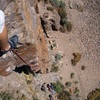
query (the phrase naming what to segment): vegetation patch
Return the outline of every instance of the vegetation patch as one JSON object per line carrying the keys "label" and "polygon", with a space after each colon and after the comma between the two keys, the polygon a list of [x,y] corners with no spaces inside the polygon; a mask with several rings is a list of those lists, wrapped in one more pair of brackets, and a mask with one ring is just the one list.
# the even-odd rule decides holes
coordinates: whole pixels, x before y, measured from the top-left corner
{"label": "vegetation patch", "polygon": [[85,65],[82,65],[81,68],[83,70],[85,70]]}
{"label": "vegetation patch", "polygon": [[50,0],[43,0],[45,1],[43,2],[48,4]]}
{"label": "vegetation patch", "polygon": [[47,8],[48,11],[53,11],[54,10],[53,7],[49,6]]}
{"label": "vegetation patch", "polygon": [[60,5],[60,1],[58,0],[50,0],[51,4],[56,7],[59,7]]}
{"label": "vegetation patch", "polygon": [[78,84],[78,81],[73,82],[76,84]]}
{"label": "vegetation patch", "polygon": [[32,100],[40,100],[36,98],[38,97],[35,96],[31,97],[34,99]]}
{"label": "vegetation patch", "polygon": [[58,72],[59,68],[56,64],[57,63],[53,63],[51,68],[51,72]]}
{"label": "vegetation patch", "polygon": [[71,73],[70,78],[74,78],[75,74],[76,73]]}
{"label": "vegetation patch", "polygon": [[55,61],[59,61],[64,57],[62,55],[58,53],[58,54],[55,55]]}
{"label": "vegetation patch", "polygon": [[60,93],[59,92],[58,99],[61,100],[71,100],[70,97],[70,96],[69,92],[65,91],[64,91]]}
{"label": "vegetation patch", "polygon": [[54,6],[56,10],[57,10],[60,17],[60,24],[62,27],[61,26],[60,31],[64,33],[67,29],[69,33],[72,29],[72,26],[71,21],[70,23],[67,19],[66,6],[65,2],[64,2],[60,0],[44,0],[45,4],[46,3],[50,2],[51,3],[53,7],[47,7],[47,10],[51,11],[55,10],[53,8]]}
{"label": "vegetation patch", "polygon": [[[9,91],[2,91],[2,92],[0,92],[0,100],[27,100],[26,96],[24,94],[21,94],[19,93],[19,91],[16,91],[16,93],[12,91],[12,92],[9,92]],[[16,94],[17,93],[17,94]],[[20,95],[19,94],[20,94]]]}
{"label": "vegetation patch", "polygon": [[0,92],[0,100],[12,100],[13,98],[12,94],[7,92]]}
{"label": "vegetation patch", "polygon": [[67,20],[66,27],[69,33],[72,29],[72,23],[68,21]]}
{"label": "vegetation patch", "polygon": [[61,93],[64,89],[64,87],[61,82],[57,81],[56,83],[51,83],[54,88],[54,89],[57,93]]}
{"label": "vegetation patch", "polygon": [[76,87],[74,91],[74,94],[79,94],[80,92],[80,90]]}
{"label": "vegetation patch", "polygon": [[72,83],[71,82],[67,82],[64,84],[68,87],[70,87]]}
{"label": "vegetation patch", "polygon": [[74,67],[81,59],[81,54],[79,53],[73,53],[74,58],[72,60],[71,58],[71,63]]}
{"label": "vegetation patch", "polygon": [[66,31],[65,27],[61,26],[60,28],[60,32],[65,33]]}
{"label": "vegetation patch", "polygon": [[61,1],[58,2],[60,2],[60,6],[58,7],[62,8],[65,8],[66,5],[65,2]]}
{"label": "vegetation patch", "polygon": [[64,87],[62,83],[58,81],[55,83],[51,83],[54,88],[54,89],[58,94],[57,98],[60,100],[71,100],[70,96],[71,96],[69,92],[65,90],[64,91]]}
{"label": "vegetation patch", "polygon": [[63,8],[59,8],[58,11],[59,16],[60,14],[61,19],[63,19],[67,17],[66,10]]}
{"label": "vegetation patch", "polygon": [[87,100],[100,100],[100,89],[95,89],[95,90],[89,93],[87,97]]}
{"label": "vegetation patch", "polygon": [[65,8],[65,4],[66,6],[65,2],[58,0],[50,0],[51,4],[55,7],[58,8],[60,7],[61,8]]}
{"label": "vegetation patch", "polygon": [[22,96],[20,99],[21,100],[27,100],[25,95],[23,93]]}

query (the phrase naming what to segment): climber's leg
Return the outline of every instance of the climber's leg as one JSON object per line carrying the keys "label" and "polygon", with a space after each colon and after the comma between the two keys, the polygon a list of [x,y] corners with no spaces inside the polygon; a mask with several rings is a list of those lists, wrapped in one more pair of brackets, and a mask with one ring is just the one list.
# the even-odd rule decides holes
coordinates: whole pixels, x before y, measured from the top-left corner
{"label": "climber's leg", "polygon": [[0,47],[1,51],[6,51],[10,49],[10,44],[8,42],[8,36],[7,32],[6,25],[4,25],[4,29],[3,30],[0,34]]}
{"label": "climber's leg", "polygon": [[0,50],[5,51],[9,49],[10,47],[9,43],[8,42],[8,36],[6,27],[5,22],[5,16],[3,12],[3,11],[0,10]]}

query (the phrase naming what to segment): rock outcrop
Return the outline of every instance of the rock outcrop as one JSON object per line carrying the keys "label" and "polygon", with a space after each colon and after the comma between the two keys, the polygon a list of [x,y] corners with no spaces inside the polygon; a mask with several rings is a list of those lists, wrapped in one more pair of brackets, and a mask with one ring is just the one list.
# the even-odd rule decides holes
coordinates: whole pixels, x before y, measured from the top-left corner
{"label": "rock outcrop", "polygon": [[22,15],[24,24],[29,37],[28,37],[31,41],[31,43],[34,43],[36,45],[37,53],[39,60],[39,65],[41,68],[42,72],[43,72],[45,73],[47,65],[48,67],[49,59],[47,45],[44,32],[43,31],[41,24],[40,17],[37,13],[36,15],[36,12],[34,8],[34,3],[32,6],[32,4],[30,4],[35,2],[25,0],[21,0],[20,2],[20,0],[16,0],[16,2],[19,8],[21,15]]}

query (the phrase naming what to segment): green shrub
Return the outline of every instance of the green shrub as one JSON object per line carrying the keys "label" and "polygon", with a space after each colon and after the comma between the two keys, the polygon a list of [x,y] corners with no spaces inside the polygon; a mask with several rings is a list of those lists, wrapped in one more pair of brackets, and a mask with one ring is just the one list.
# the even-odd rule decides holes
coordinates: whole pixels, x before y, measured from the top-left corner
{"label": "green shrub", "polygon": [[65,8],[65,4],[66,6],[65,2],[58,0],[50,0],[51,4],[56,7],[59,8],[57,7],[64,8]]}
{"label": "green shrub", "polygon": [[1,92],[0,95],[0,100],[12,100],[13,99],[12,94],[11,94],[7,92]]}
{"label": "green shrub", "polygon": [[51,6],[47,7],[47,10],[52,11],[54,10],[53,7],[49,7]]}
{"label": "green shrub", "polygon": [[65,8],[66,5],[65,2],[61,1],[60,2],[60,8]]}
{"label": "green shrub", "polygon": [[58,11],[59,16],[60,14],[61,19],[66,18],[67,14],[66,15],[66,10],[63,8],[59,8]]}
{"label": "green shrub", "polygon": [[61,93],[63,91],[64,87],[63,88],[62,82],[61,84],[58,80],[56,83],[51,83],[54,88],[54,89],[57,93]]}
{"label": "green shrub", "polygon": [[64,28],[66,26],[67,22],[67,18],[65,17],[66,18],[62,18],[60,21],[60,26],[61,24]]}
{"label": "green shrub", "polygon": [[49,3],[50,0],[44,0],[45,3]]}
{"label": "green shrub", "polygon": [[57,63],[53,63],[51,68],[51,72],[58,72],[59,68],[56,64]]}
{"label": "green shrub", "polygon": [[60,61],[62,59],[62,55],[60,55],[59,53],[55,55],[55,61]]}
{"label": "green shrub", "polygon": [[69,33],[72,29],[72,25],[71,22],[67,21],[67,18],[64,18],[60,20],[60,23],[63,27],[64,30],[66,28]]}
{"label": "green shrub", "polygon": [[53,47],[57,47],[57,44],[55,43],[54,42]]}
{"label": "green shrub", "polygon": [[56,7],[59,7],[60,5],[60,1],[58,0],[50,0],[51,4]]}
{"label": "green shrub", "polygon": [[78,84],[78,81],[73,82],[76,84]]}
{"label": "green shrub", "polygon": [[79,94],[80,90],[76,87],[74,93],[75,94]]}
{"label": "green shrub", "polygon": [[70,87],[72,83],[71,82],[67,82],[64,84],[68,87]]}

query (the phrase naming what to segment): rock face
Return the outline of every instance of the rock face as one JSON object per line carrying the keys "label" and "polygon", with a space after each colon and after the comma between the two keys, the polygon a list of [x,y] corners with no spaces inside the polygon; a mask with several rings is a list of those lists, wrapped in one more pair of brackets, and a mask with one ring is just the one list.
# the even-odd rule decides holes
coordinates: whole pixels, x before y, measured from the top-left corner
{"label": "rock face", "polygon": [[[58,31],[60,27],[60,17],[56,9],[54,8],[53,7],[51,4],[45,4],[42,2],[40,2],[39,5],[38,10],[39,8],[39,12],[41,16],[41,22],[45,33],[48,34],[48,31]],[[43,11],[43,9],[44,9],[44,10]]]}
{"label": "rock face", "polygon": [[[0,5],[2,5],[2,10],[4,11],[6,19],[6,24],[8,32],[9,37],[16,34],[17,35],[18,35],[20,42],[23,43],[31,42],[33,45],[34,46],[30,48],[31,50],[27,49],[29,50],[28,53],[29,53],[28,57],[30,60],[32,56],[35,55],[38,57],[38,64],[43,74],[44,73],[46,72],[46,67],[49,66],[49,57],[45,35],[42,28],[41,23],[40,17],[37,13],[38,6],[35,6],[37,5],[35,0],[7,0],[0,0]],[[15,72],[12,73],[12,74],[7,77],[4,77],[0,76],[0,91],[4,91],[7,89],[11,91],[15,91],[12,93],[16,93],[17,90],[16,87],[20,87],[17,89],[22,93],[18,93],[18,94],[22,94],[27,95],[27,99],[25,100],[33,100],[32,97],[33,93],[28,94],[30,88],[30,92],[32,92],[30,86],[28,87],[27,83],[26,78],[22,72],[22,74],[18,74]],[[24,51],[22,50],[26,50],[25,48],[17,51],[17,52],[21,53],[20,52],[24,54]],[[19,65],[24,63],[20,61],[17,57],[18,61],[17,64]],[[35,87],[35,83],[33,81],[34,85],[31,85]],[[23,80],[19,80],[21,79],[19,77],[23,78]],[[33,51],[33,53],[30,53],[30,51]],[[23,54],[23,58],[26,59],[24,56]],[[10,89],[10,84],[11,86],[12,89]],[[32,78],[33,80],[33,75]],[[22,82],[22,86],[21,84]],[[35,1],[35,4],[34,3]],[[33,87],[32,88],[33,90]],[[1,89],[2,87],[2,90]]]}
{"label": "rock face", "polygon": [[[30,1],[24,0],[8,1],[4,0],[4,1],[1,0],[0,3],[1,5],[2,3],[2,10],[4,11],[6,19],[6,23],[8,31],[9,37],[11,37],[11,36],[16,34],[17,35],[18,35],[20,42],[23,43],[29,42],[35,44],[32,46],[36,46],[32,48],[36,48],[36,49],[35,53],[38,58],[38,65],[43,73],[47,72],[46,71],[46,67],[49,66],[49,56],[47,46],[45,35],[42,28],[41,23],[40,16],[36,13],[38,13],[38,6],[36,1],[34,0],[28,0]],[[32,57],[27,56],[26,61]],[[17,62],[17,66],[18,66],[21,64]],[[27,51],[26,53],[28,53]]]}
{"label": "rock face", "polygon": [[34,4],[31,4],[35,2],[36,1],[29,0],[31,1],[23,0],[19,1],[21,0],[16,0],[16,2],[19,8],[19,12],[21,13],[23,20],[23,22],[25,26],[25,28],[28,34],[27,36],[28,36],[27,38],[29,42],[34,43],[36,46],[37,54],[39,59],[39,63],[38,61],[40,67],[41,67],[42,72],[45,72],[45,70],[48,65],[49,59],[47,45],[45,37],[45,35],[41,26],[40,16],[36,14],[36,12],[34,8]]}

